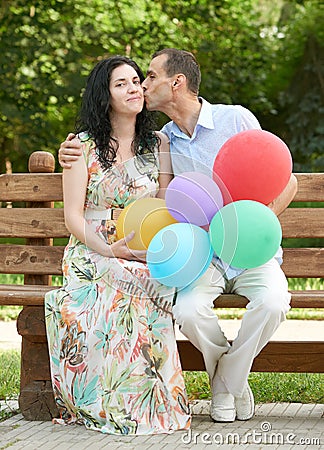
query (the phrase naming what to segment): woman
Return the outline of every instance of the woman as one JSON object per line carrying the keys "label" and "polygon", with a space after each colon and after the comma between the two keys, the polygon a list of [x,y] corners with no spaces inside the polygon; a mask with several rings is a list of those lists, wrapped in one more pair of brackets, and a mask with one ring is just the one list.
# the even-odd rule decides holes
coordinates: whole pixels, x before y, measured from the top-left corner
{"label": "woman", "polygon": [[190,418],[181,368],[174,335],[171,310],[174,291],[149,278],[144,251],[128,249],[127,242],[132,239],[133,233],[118,241],[116,237],[115,222],[119,210],[138,198],[160,196],[170,180],[171,168],[167,141],[164,135],[154,132],[149,114],[146,110],[141,86],[144,76],[137,64],[128,58],[116,56],[102,61],[91,72],[84,94],[77,132],[83,144],[84,157],[72,164],[72,168],[63,172],[64,206],[66,225],[71,234],[63,259],[64,287],[48,293],[45,300],[47,332],[54,394],[61,418],[54,421],[61,423],[82,422],[87,428],[113,434],[141,434],[166,433],[190,427]]}

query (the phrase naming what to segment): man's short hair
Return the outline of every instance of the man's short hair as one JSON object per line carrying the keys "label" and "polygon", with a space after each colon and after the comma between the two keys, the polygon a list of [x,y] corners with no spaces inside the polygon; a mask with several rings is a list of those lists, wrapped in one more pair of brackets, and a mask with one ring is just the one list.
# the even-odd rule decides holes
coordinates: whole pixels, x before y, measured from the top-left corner
{"label": "man's short hair", "polygon": [[152,59],[158,56],[163,55],[167,55],[167,59],[164,65],[164,68],[168,77],[172,77],[174,75],[178,73],[182,73],[186,76],[188,89],[198,95],[199,88],[201,80],[201,74],[199,65],[196,60],[193,54],[187,51],[177,49],[173,48],[165,48],[154,53]]}

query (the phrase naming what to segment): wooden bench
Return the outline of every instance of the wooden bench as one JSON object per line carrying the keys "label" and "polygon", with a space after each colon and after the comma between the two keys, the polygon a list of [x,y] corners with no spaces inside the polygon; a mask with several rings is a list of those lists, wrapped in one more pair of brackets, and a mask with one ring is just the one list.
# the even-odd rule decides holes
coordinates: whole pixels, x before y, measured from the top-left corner
{"label": "wooden bench", "polygon": [[[24,274],[24,285],[0,285],[0,305],[19,305],[24,306],[17,321],[17,329],[22,338],[21,363],[21,387],[19,399],[20,410],[27,420],[48,420],[57,414],[50,379],[49,362],[44,320],[44,294],[51,289],[51,277],[57,275],[61,275],[61,263],[65,241],[59,245],[53,245],[53,239],[68,237],[61,203],[54,208],[54,202],[62,202],[61,174],[54,173],[55,161],[51,154],[44,152],[36,152],[31,155],[29,162],[29,173],[5,174],[0,176],[0,238],[0,273],[9,274]],[[324,372],[324,342],[319,335],[319,341],[272,341],[262,351],[253,364],[252,371],[279,372]],[[284,238],[324,238],[324,206],[317,208],[288,208],[280,217]],[[312,278],[324,277],[324,248],[286,248],[284,252],[284,261],[283,268],[287,277],[297,277]],[[299,186],[295,201],[324,202],[324,173],[297,174]],[[178,341],[183,370],[205,370],[202,356],[189,341],[184,339]],[[318,290],[292,291],[292,308],[324,308],[324,292]],[[224,295],[216,301],[219,308],[244,308],[247,302],[245,298],[234,295]],[[6,243],[5,238],[24,238],[18,244]]]}

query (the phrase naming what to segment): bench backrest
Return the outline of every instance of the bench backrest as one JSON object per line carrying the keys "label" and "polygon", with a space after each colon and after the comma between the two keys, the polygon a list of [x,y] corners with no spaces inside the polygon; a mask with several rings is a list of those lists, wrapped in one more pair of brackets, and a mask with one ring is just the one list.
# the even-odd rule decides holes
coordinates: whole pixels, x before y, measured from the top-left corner
{"label": "bench backrest", "polygon": [[[25,274],[25,284],[48,284],[48,275],[62,275],[61,263],[64,245],[52,245],[55,238],[67,238],[69,234],[64,223],[62,183],[62,175],[58,173],[19,173],[0,175],[0,201],[3,205],[0,209],[0,273],[13,274]],[[294,203],[279,217],[282,227],[284,238],[324,238],[324,202],[324,180],[324,173],[304,173],[296,174],[298,181],[298,191],[293,202],[316,202],[315,206],[298,207],[298,203]],[[304,248],[300,246],[296,248],[290,248],[288,240],[288,246],[284,252],[284,258],[283,269],[287,277],[324,278],[324,248],[314,247]],[[4,244],[5,238],[19,238],[24,238],[24,241],[17,244]]]}

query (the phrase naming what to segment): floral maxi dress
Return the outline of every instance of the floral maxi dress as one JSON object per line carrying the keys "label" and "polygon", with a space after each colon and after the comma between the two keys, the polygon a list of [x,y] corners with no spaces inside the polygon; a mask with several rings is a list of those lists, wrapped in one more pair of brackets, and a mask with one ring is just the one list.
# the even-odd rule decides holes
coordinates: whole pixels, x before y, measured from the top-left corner
{"label": "floral maxi dress", "polygon": [[[71,235],[65,250],[63,262],[64,284],[62,288],[49,292],[45,298],[46,324],[53,390],[60,417],[53,421],[60,423],[83,423],[87,428],[111,434],[143,434],[166,433],[190,427],[190,417],[182,372],[173,329],[172,306],[174,291],[151,279],[145,263],[101,256]],[[85,206],[85,216],[89,225],[110,245],[116,238],[115,222],[108,214],[115,208],[121,208],[138,198],[155,196],[158,188],[158,166],[156,154],[148,153],[135,157],[121,164],[115,164],[108,171],[102,168],[97,158],[93,141],[89,140],[83,143],[89,178]]]}

